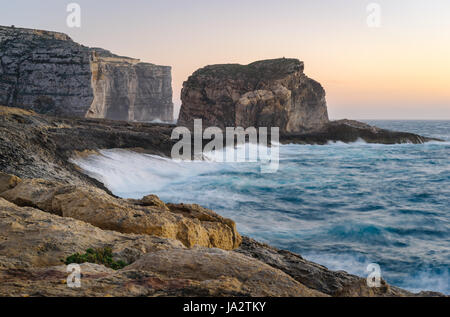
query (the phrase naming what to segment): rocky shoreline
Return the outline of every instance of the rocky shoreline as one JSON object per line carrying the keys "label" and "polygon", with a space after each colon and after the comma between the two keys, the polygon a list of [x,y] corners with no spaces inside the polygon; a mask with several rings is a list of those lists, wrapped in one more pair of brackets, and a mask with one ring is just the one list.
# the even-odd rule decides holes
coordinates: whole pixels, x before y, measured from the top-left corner
{"label": "rocky shoreline", "polygon": [[133,121],[148,121],[157,119],[165,121],[173,121],[172,84],[171,67],[142,62],[138,59],[116,55],[105,49],[87,47],[75,42],[66,34],[50,31],[0,26],[0,105],[30,109],[43,114],[76,117],[104,118]]}
{"label": "rocky shoreline", "polygon": [[[51,117],[16,108],[0,107],[0,282],[0,296],[432,296],[441,294],[426,292],[415,294],[384,283],[380,288],[368,288],[365,279],[343,272],[334,272],[320,265],[308,261],[296,254],[269,246],[239,235],[233,221],[200,206],[164,203],[155,196],[149,195],[139,200],[123,199],[114,196],[99,182],[82,173],[69,159],[75,155],[85,155],[101,149],[122,148],[169,157],[174,140],[170,140],[173,125],[136,123],[97,119],[63,118]],[[280,137],[282,142],[315,143],[322,144],[331,141],[351,142],[360,138],[368,142],[393,143],[422,143],[431,139],[412,134],[382,130],[352,121],[329,122],[326,128],[307,134],[285,134]],[[94,263],[82,264],[82,288],[77,289],[66,287],[66,267],[61,261],[72,254],[105,247],[111,248],[114,258],[128,264],[124,268],[116,270]]]}

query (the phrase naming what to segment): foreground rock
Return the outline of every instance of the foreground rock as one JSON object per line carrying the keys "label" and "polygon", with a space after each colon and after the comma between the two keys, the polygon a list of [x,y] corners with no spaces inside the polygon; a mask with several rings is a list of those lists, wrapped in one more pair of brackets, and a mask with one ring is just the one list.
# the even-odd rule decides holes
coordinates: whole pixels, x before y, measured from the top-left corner
{"label": "foreground rock", "polygon": [[255,62],[248,65],[229,64],[223,65],[211,65],[198,70],[183,84],[182,97],[182,104],[178,121],[178,125],[191,127],[195,119],[202,119],[204,127],[215,126],[220,128],[237,126],[248,127],[279,127],[281,132],[299,132],[319,127],[328,122],[328,117],[324,90],[319,83],[307,77],[303,72],[304,64],[298,60],[282,58]]}
{"label": "foreground rock", "polygon": [[0,26],[0,104],[30,109],[40,113],[65,116],[90,117],[126,120],[149,121],[155,119],[173,121],[172,89],[171,84],[171,67],[142,63],[136,59],[118,56],[100,48],[88,48],[72,41],[70,37],[62,33]]}
{"label": "foreground rock", "polygon": [[[51,117],[20,109],[0,106],[0,171],[16,175],[23,178],[41,178],[70,184],[91,185],[107,190],[103,185],[94,179],[82,173],[70,160],[75,155],[82,155],[95,153],[98,149],[110,149],[115,148],[128,149],[163,156],[170,157],[172,147],[178,141],[170,139],[174,125],[136,123],[96,119],[63,118]],[[409,133],[395,132],[383,130],[353,121],[340,121],[326,123],[319,131],[300,133],[280,134],[280,143],[297,143],[324,144],[331,140],[335,141],[352,142],[360,138],[368,142],[389,143],[387,144],[408,142],[415,143],[420,143],[434,139]]]}
{"label": "foreground rock", "polygon": [[[240,248],[235,251],[230,251],[200,247],[186,248],[180,241],[147,235],[127,234],[101,229],[79,220],[59,216],[30,207],[20,207],[0,197],[0,296],[221,296],[412,296],[413,294],[385,284],[379,289],[369,289],[361,278],[342,272],[332,272],[321,266],[307,261],[295,254],[286,251],[282,251],[246,238]],[[111,247],[115,258],[130,264],[117,272],[102,265],[86,263],[81,265],[81,288],[68,288],[67,283],[68,274],[66,265],[61,265],[61,260],[74,253],[82,253],[88,248]],[[422,293],[421,295],[428,296],[441,294]]]}
{"label": "foreground rock", "polygon": [[144,234],[178,240],[188,247],[192,247],[196,245],[208,247],[215,247],[230,250],[237,248],[241,242],[241,238],[236,229],[235,223],[229,219],[222,218],[210,210],[194,205],[172,205],[167,208],[163,203],[158,206],[149,206],[143,203],[139,204],[113,197],[102,190],[94,187],[68,185],[40,179],[28,179],[20,182],[13,188],[1,193],[0,196],[19,206],[30,206],[56,215],[78,219],[102,229],[128,233]]}

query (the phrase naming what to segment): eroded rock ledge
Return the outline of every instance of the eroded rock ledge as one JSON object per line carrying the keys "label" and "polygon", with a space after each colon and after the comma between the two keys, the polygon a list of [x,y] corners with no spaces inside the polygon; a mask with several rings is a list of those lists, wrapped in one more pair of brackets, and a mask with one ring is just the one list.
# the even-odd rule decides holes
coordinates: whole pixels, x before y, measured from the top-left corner
{"label": "eroded rock ledge", "polygon": [[[27,179],[19,182],[14,175],[7,182],[8,186],[17,182],[14,187],[0,194],[1,197],[19,206],[37,208],[48,213],[80,220],[105,230],[112,230],[125,233],[145,234],[178,240],[188,247],[199,246],[220,248],[230,250],[237,248],[241,242],[241,236],[237,233],[235,224],[232,220],[221,217],[210,210],[201,207],[197,205],[166,205],[156,197],[145,197],[141,200],[125,200],[113,197],[102,190],[91,186],[77,186],[39,179]],[[7,176],[2,177],[6,180]]]}
{"label": "eroded rock ledge", "polygon": [[405,143],[420,144],[431,141],[443,141],[435,138],[426,137],[412,133],[394,131],[383,129],[353,120],[339,120],[337,121],[332,121],[313,131],[302,133],[287,133],[280,135],[280,141],[283,143],[310,144],[325,144],[329,142],[339,142],[349,143],[361,140],[368,143],[389,144],[400,144]]}
{"label": "eroded rock ledge", "polygon": [[5,105],[19,107],[50,115],[104,118],[123,120],[150,121],[156,119],[167,121],[173,121],[173,111],[171,77],[171,67],[144,63],[137,59],[115,55],[104,49],[86,47],[75,42],[68,36],[62,33],[47,31],[0,26],[0,103]]}
{"label": "eroded rock ledge", "polygon": [[282,58],[255,62],[248,65],[230,64],[207,66],[196,71],[184,82],[181,96],[182,104],[177,125],[192,127],[194,119],[202,119],[205,127],[214,126],[221,128],[238,126],[245,127],[279,127],[281,132],[301,132],[320,127],[329,122],[324,90],[319,83],[307,77],[304,73],[304,63],[296,59]]}
{"label": "eroded rock ledge", "polygon": [[[413,294],[383,282],[382,287],[374,289],[367,287],[365,280],[344,272],[333,272],[324,267],[306,260],[291,252],[279,250],[245,237],[243,243],[231,220],[225,219],[208,210],[195,205],[180,205],[166,204],[154,196],[147,196],[140,200],[123,200],[111,197],[99,189],[73,186],[63,186],[59,183],[36,179],[22,179],[0,172],[0,296],[259,296],[389,296],[442,295],[433,293]],[[115,271],[102,265],[86,263],[81,265],[83,276],[83,287],[79,289],[68,288],[65,282],[67,276],[66,267],[60,262],[72,253],[83,253],[87,248],[112,248],[114,259],[123,261],[128,264],[125,268]]]}

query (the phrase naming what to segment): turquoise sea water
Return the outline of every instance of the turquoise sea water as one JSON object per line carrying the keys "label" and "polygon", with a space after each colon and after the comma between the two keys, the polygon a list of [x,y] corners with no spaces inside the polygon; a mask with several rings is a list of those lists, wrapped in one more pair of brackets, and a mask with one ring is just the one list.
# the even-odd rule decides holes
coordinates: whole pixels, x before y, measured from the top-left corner
{"label": "turquoise sea water", "polygon": [[236,221],[241,233],[272,245],[299,253],[304,257],[335,270],[343,270],[366,277],[366,264],[374,262],[380,265],[383,278],[390,283],[413,291],[432,290],[450,294],[450,121],[368,121],[368,123],[394,130],[407,131],[444,139],[444,143],[432,142],[421,145],[374,145],[358,142],[351,144],[336,143],[325,145],[281,145],[280,150],[280,167],[277,173],[261,175],[259,165],[254,163],[178,162],[169,159],[119,150],[102,151],[103,156],[92,156],[77,162],[86,172],[102,181],[116,194],[122,197],[139,197],[152,193],[159,195],[164,201],[198,203]]}

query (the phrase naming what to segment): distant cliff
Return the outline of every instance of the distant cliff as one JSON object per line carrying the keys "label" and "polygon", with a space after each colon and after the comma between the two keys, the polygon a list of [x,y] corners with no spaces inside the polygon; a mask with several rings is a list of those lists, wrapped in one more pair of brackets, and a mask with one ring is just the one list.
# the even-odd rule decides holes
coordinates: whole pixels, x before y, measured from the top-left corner
{"label": "distant cliff", "polygon": [[281,132],[291,133],[307,131],[321,127],[329,121],[328,116],[324,90],[319,83],[309,78],[303,73],[304,63],[296,59],[282,58],[255,62],[248,65],[231,64],[207,66],[198,70],[184,83],[181,96],[182,102],[178,124],[186,126],[192,125],[194,119],[202,119],[205,126],[231,127],[235,126],[250,127],[279,127]]}
{"label": "distant cliff", "polygon": [[65,34],[54,32],[0,26],[0,104],[30,109],[39,113],[62,116],[92,117],[134,121],[147,121],[158,119],[165,121],[173,121],[173,111],[171,77],[171,67],[142,63],[136,59],[118,56],[100,48],[89,48],[76,43]]}

